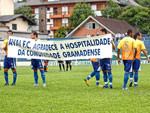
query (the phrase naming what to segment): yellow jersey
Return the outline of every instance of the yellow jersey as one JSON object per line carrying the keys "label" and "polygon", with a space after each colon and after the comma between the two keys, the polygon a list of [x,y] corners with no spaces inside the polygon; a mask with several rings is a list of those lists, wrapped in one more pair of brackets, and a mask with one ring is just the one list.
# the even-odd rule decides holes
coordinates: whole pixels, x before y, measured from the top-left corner
{"label": "yellow jersey", "polygon": [[126,37],[122,39],[118,45],[117,49],[118,47],[118,49],[122,49],[122,60],[133,60],[134,58],[133,52],[133,48],[137,48],[137,46],[135,40],[130,37]]}
{"label": "yellow jersey", "polygon": [[5,51],[6,53],[6,57],[8,54],[8,44],[7,46],[8,40],[4,40],[3,44],[3,48],[5,48],[6,47]]}
{"label": "yellow jersey", "polygon": [[91,58],[90,60],[94,62],[97,62],[98,61],[97,58]]}
{"label": "yellow jersey", "polygon": [[146,48],[143,42],[142,41],[137,39],[136,42],[137,47],[137,51],[136,58],[140,60],[141,56],[140,58],[141,52],[141,50],[147,49]]}

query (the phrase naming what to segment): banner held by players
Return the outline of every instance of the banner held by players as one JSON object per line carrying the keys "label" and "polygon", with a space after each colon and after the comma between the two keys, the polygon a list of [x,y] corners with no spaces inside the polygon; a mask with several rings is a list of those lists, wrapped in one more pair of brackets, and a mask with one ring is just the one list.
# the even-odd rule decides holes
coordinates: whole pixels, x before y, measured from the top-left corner
{"label": "banner held by players", "polygon": [[112,46],[111,42],[112,38],[111,34],[106,34],[108,35],[104,35],[88,38],[72,39],[49,41],[44,41],[38,40],[36,41],[31,39],[15,37],[13,36],[9,37],[8,50],[8,57],[23,58],[41,59],[56,60],[72,60],[79,59],[98,58],[111,58],[112,56]]}

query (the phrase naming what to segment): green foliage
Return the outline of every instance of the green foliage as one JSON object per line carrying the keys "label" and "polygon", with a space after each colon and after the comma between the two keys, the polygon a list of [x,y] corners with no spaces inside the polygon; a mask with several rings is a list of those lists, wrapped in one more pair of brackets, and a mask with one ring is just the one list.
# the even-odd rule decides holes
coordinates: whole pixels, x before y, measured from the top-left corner
{"label": "green foliage", "polygon": [[119,19],[124,20],[136,28],[141,32],[145,34],[150,33],[150,9],[149,9],[145,7],[137,7],[133,6],[135,7],[131,6],[133,7],[127,7],[125,8],[123,13],[120,15]]}
{"label": "green foliage", "polygon": [[15,14],[22,14],[32,20],[35,21],[35,17],[32,13],[32,8],[28,6],[24,5],[25,6],[22,6],[15,10]]}
{"label": "green foliage", "polygon": [[[112,66],[113,80],[113,89],[106,89],[100,88],[95,85],[96,82],[95,77],[91,78],[89,82],[91,86],[87,87],[84,82],[83,79],[90,74],[93,70],[92,66],[73,66],[72,71],[64,72],[59,72],[59,67],[49,66],[49,69],[47,73],[45,73],[46,77],[46,81],[47,87],[43,88],[42,85],[42,80],[39,72],[38,71],[39,77],[39,87],[33,87],[34,81],[33,76],[33,70],[31,70],[30,66],[22,67],[17,67],[18,77],[16,86],[3,86],[4,82],[4,78],[2,69],[0,72],[0,96],[1,94],[0,103],[1,101],[0,109],[0,113],[150,113],[150,106],[149,108],[150,102],[150,85],[149,81],[150,79],[149,74],[150,64],[146,65],[142,65],[142,72],[139,73],[139,81],[138,83],[141,87],[136,88],[132,87],[127,91],[122,91],[123,80],[124,70],[123,65],[117,66]],[[10,69],[9,74],[9,81],[11,85],[13,78],[12,71]],[[101,76],[100,83],[104,86],[103,75],[101,71]]]}
{"label": "green foliage", "polygon": [[61,27],[57,30],[55,35],[54,38],[62,38],[66,37],[67,34],[71,32],[72,29],[71,28],[66,26],[63,26]]}
{"label": "green foliage", "polygon": [[70,22],[70,26],[75,28],[76,27],[84,20],[89,16],[92,15],[94,15],[94,13],[91,9],[91,8],[90,4],[88,4],[84,2],[85,3],[77,3],[74,8],[74,10],[69,20]]}
{"label": "green foliage", "polygon": [[117,19],[119,15],[120,15],[122,10],[121,9],[119,5],[111,0],[109,0],[108,4],[106,8],[102,9],[102,15],[107,18],[112,18]]}
{"label": "green foliage", "polygon": [[146,7],[150,7],[150,0],[134,0],[141,5]]}

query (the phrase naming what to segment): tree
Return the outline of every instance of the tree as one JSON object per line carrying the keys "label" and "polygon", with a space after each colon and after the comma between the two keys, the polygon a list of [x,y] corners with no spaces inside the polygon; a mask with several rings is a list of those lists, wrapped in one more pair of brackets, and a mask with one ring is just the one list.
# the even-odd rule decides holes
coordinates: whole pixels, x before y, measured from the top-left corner
{"label": "tree", "polygon": [[122,20],[124,20],[136,28],[141,32],[145,34],[150,33],[150,9],[145,7],[137,7],[133,6],[135,7],[131,6],[133,7],[128,7],[124,9],[124,11],[120,16],[119,18]]}
{"label": "tree", "polygon": [[71,28],[66,26],[63,26],[59,28],[56,32],[54,38],[62,38],[66,37],[67,34],[70,33],[72,29]]}
{"label": "tree", "polygon": [[120,6],[116,3],[111,0],[109,0],[108,3],[107,7],[103,9],[102,10],[102,15],[107,18],[112,18],[117,19],[119,15],[120,15],[122,10]]}
{"label": "tree", "polygon": [[150,0],[135,0],[137,3],[141,5],[146,7],[150,7]]}
{"label": "tree", "polygon": [[32,15],[32,8],[28,6],[24,5],[25,6],[22,6],[15,10],[15,14],[22,14],[32,20],[35,21],[35,17],[36,16]]}
{"label": "tree", "polygon": [[82,3],[77,3],[74,8],[74,10],[69,20],[70,22],[70,26],[75,28],[76,27],[84,20],[89,16],[92,15],[94,15],[94,13],[91,9],[91,8],[90,4],[88,4],[84,2]]}

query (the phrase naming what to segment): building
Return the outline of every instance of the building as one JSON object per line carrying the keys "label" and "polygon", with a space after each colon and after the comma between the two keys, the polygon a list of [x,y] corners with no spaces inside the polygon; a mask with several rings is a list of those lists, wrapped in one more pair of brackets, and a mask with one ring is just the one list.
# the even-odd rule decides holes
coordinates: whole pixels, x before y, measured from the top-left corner
{"label": "building", "polygon": [[5,15],[14,15],[14,1],[12,0],[0,0],[0,16]]}
{"label": "building", "polygon": [[31,25],[35,25],[37,24],[30,19],[21,14],[18,15],[8,15],[0,16],[0,24],[1,26],[5,26],[9,27],[9,29],[21,31],[28,31],[30,29],[30,25],[33,26]]}
{"label": "building", "polygon": [[[33,12],[32,12],[35,16],[37,24],[37,26],[33,28],[36,30],[43,33],[48,33],[51,38],[53,38],[56,31],[57,30],[62,26],[68,26],[69,24],[69,18],[71,15],[74,9],[75,4],[79,2],[83,2],[84,0],[29,0],[25,4],[29,6],[33,9]],[[102,16],[101,11],[101,10],[107,6],[107,4],[108,0],[86,0],[84,1],[91,5],[91,8],[97,16]],[[140,6],[133,0],[112,0],[115,2],[119,4],[120,6],[133,5]]]}
{"label": "building", "polygon": [[136,33],[139,31],[137,30],[129,24],[126,22],[122,20],[112,19],[105,18],[103,17],[98,17],[90,16],[86,19],[79,25],[70,33],[65,37],[68,38],[73,37],[71,38],[79,37],[83,37],[96,36],[101,35],[101,29],[105,28],[108,32],[109,34],[110,32],[113,36],[118,37],[118,35],[124,35],[126,33],[128,29],[132,29],[134,33]]}

